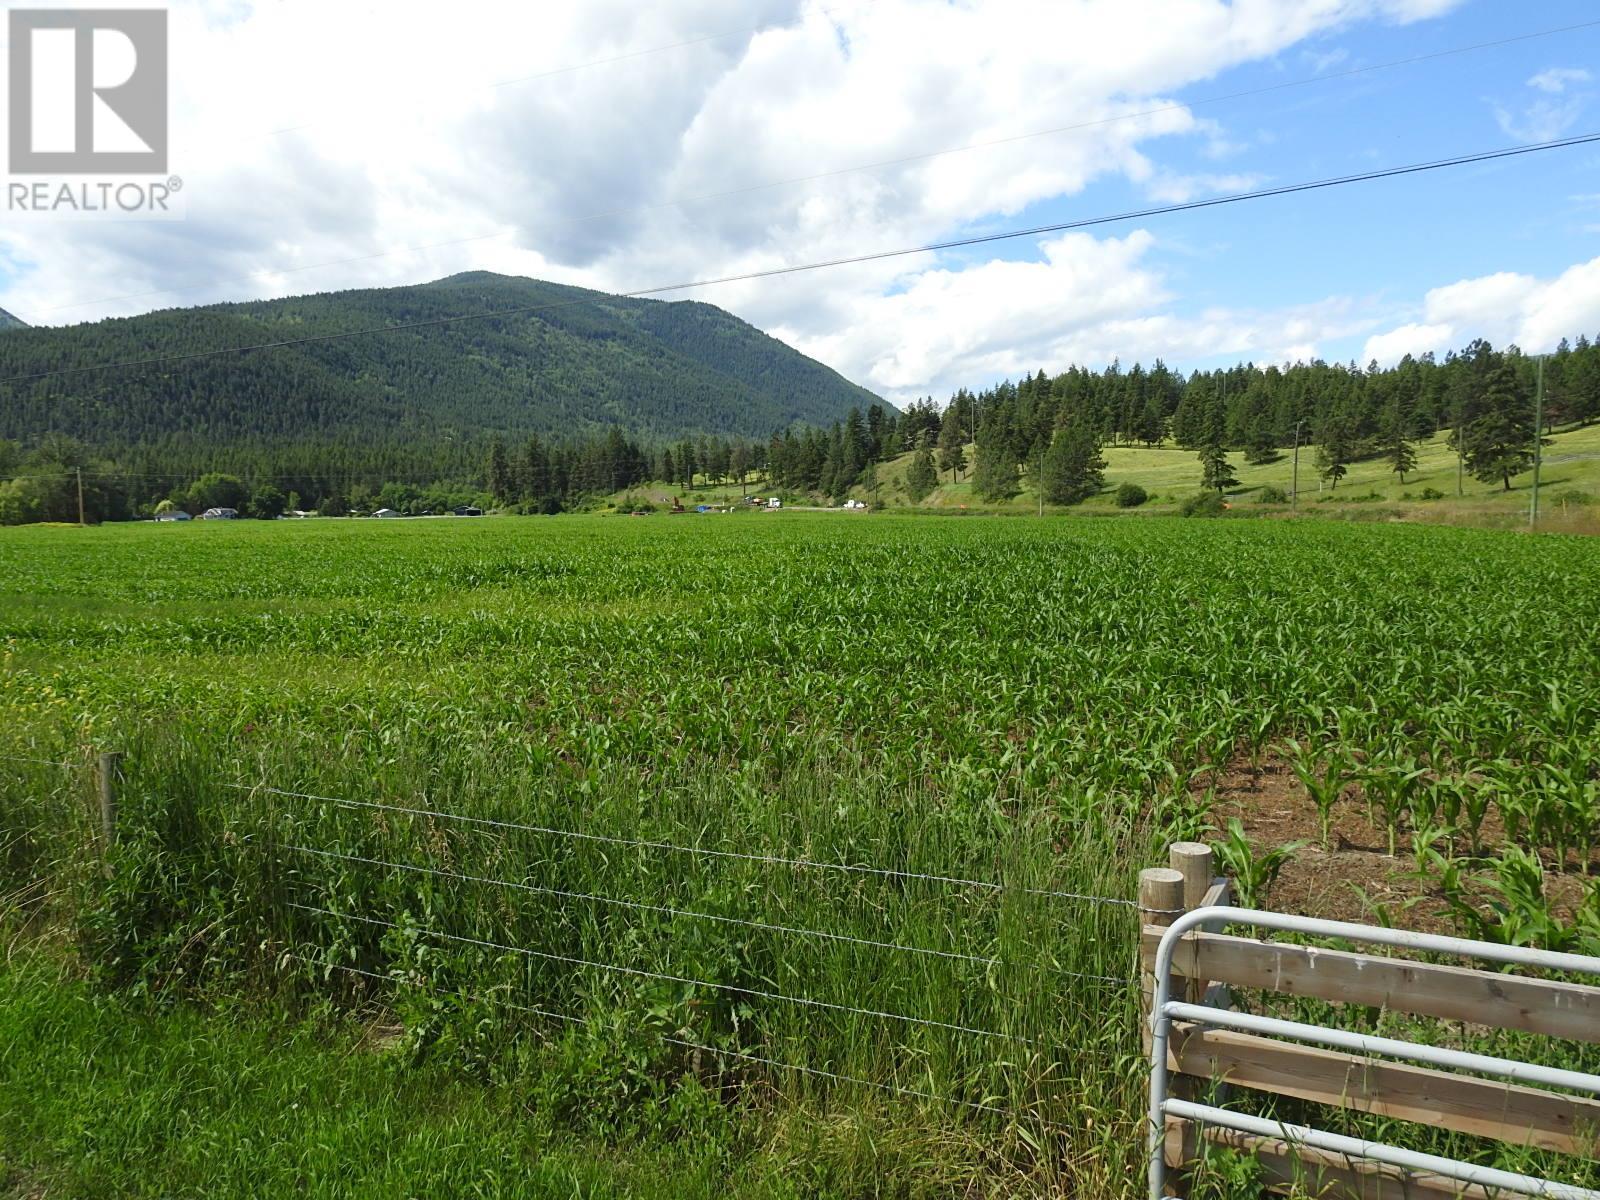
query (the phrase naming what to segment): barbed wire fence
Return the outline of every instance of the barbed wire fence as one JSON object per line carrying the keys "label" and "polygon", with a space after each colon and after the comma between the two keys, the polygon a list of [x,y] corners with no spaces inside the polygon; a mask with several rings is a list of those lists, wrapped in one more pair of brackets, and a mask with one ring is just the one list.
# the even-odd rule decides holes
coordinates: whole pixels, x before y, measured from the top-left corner
{"label": "barbed wire fence", "polygon": [[[370,825],[342,830],[364,844],[356,849],[337,843],[327,824],[328,841],[303,836],[318,825],[303,808],[290,808],[268,848],[291,895],[282,906],[298,918],[286,932],[283,956],[313,981],[339,975],[362,985],[361,1001],[393,1007],[418,997],[474,1005],[568,1029],[592,1028],[617,1012],[588,1005],[580,979],[598,977],[673,988],[680,1010],[698,1016],[711,1007],[699,998],[709,993],[729,1001],[735,1018],[702,1032],[660,1017],[640,1022],[634,1033],[722,1066],[806,1077],[1048,1130],[1048,1104],[1018,1102],[1023,1089],[981,1085],[987,1067],[1046,1076],[1077,1049],[1038,1032],[985,1024],[944,1011],[918,1012],[771,982],[618,961],[623,945],[639,951],[638,941],[606,937],[612,954],[572,947],[573,934],[532,918],[538,937],[482,936],[443,919],[493,912],[501,929],[523,929],[530,919],[512,903],[519,897],[537,897],[564,912],[588,909],[728,930],[790,946],[822,946],[954,969],[954,984],[985,988],[991,1011],[1004,1003],[993,976],[1013,967],[1093,996],[1110,1011],[1135,1004],[1140,981],[1131,961],[1125,975],[1075,969],[1057,962],[1014,962],[999,954],[771,919],[760,913],[744,915],[504,876],[510,874],[404,860],[411,856],[363,851]],[[711,863],[997,897],[1012,895],[1124,915],[1134,928],[1140,904],[1126,898],[888,866],[705,846],[454,812],[444,808],[328,795],[269,785],[210,780],[215,788],[272,800],[279,815],[286,803],[378,818],[386,837],[422,851],[440,850],[437,834],[402,832],[394,819],[468,831],[522,835],[606,851],[629,850],[658,859]],[[869,1078],[834,1061],[839,1036],[812,1036],[811,1027],[790,1021],[785,1035],[767,1030],[769,1015],[781,1009],[849,1021],[844,1032],[876,1040],[885,1077]],[[0,761],[65,770],[94,767],[95,761],[0,755]],[[454,903],[433,903],[434,893],[391,888],[384,906],[385,886],[398,880],[444,889]],[[948,1043],[929,1047],[906,1040],[919,1032]],[[452,950],[479,956],[467,967],[447,959]],[[308,873],[307,863],[334,865],[344,874]],[[509,960],[525,965],[516,981],[503,980]],[[542,992],[566,992],[567,1004],[543,1003]],[[559,985],[534,967],[561,971]],[[640,925],[625,925],[624,934],[642,934]],[[942,1048],[946,1068],[931,1065]],[[942,985],[932,996],[957,993]]]}

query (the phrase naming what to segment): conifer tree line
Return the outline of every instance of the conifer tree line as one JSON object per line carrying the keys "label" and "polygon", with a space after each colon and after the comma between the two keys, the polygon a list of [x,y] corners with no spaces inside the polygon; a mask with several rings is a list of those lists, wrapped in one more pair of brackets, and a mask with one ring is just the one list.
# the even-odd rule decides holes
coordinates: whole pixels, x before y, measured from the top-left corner
{"label": "conifer tree line", "polygon": [[490,442],[483,485],[493,503],[525,512],[556,513],[582,501],[584,497],[611,493],[654,483],[676,492],[690,491],[699,486],[748,481],[763,474],[768,464],[766,446],[758,441],[705,436],[654,445],[640,444],[614,428],[603,438],[575,445],[544,442],[536,436],[513,448],[497,437]]}
{"label": "conifer tree line", "polygon": [[[1198,453],[1197,485],[1220,492],[1237,485],[1231,455],[1253,463],[1271,462],[1295,443],[1313,449],[1313,467],[1335,488],[1352,462],[1382,458],[1403,481],[1416,464],[1415,442],[1444,432],[1474,477],[1509,489],[1513,477],[1530,467],[1534,448],[1534,397],[1537,361],[1513,346],[1501,351],[1480,339],[1442,358],[1408,356],[1389,369],[1317,361],[1259,369],[1250,363],[1182,376],[1157,359],[1151,367],[1113,365],[1098,373],[1074,366],[1052,377],[1043,371],[975,393],[962,388],[941,411],[930,399],[912,404],[900,424],[905,448],[919,451],[906,485],[914,500],[934,487],[926,471],[930,463],[947,483],[969,477],[979,497],[999,501],[1017,494],[1024,480],[1041,487],[1047,502],[1070,505],[1103,487],[1102,447],[1175,445]],[[1545,361],[1544,429],[1600,420],[1600,346],[1581,336],[1575,344],[1565,341]]]}
{"label": "conifer tree line", "polygon": [[[1444,432],[1475,478],[1506,487],[1532,463],[1536,360],[1513,346],[1499,351],[1481,339],[1443,357],[1407,357],[1389,369],[1317,361],[1258,369],[1251,363],[1184,376],[1163,363],[1036,373],[977,392],[959,389],[942,408],[929,396],[900,411],[874,403],[825,428],[793,425],[763,441],[708,436],[650,443],[613,429],[587,438],[361,444],[342,440],[247,444],[228,449],[225,463],[193,437],[106,453],[61,434],[48,434],[30,449],[0,439],[0,524],[78,518],[77,470],[84,472],[83,511],[90,521],[126,519],[164,508],[232,507],[262,517],[301,507],[332,515],[390,507],[405,513],[440,512],[466,503],[550,514],[582,505],[589,498],[654,483],[679,494],[708,484],[755,483],[842,498],[855,486],[878,494],[878,463],[911,452],[904,487],[915,504],[942,482],[970,480],[978,497],[993,501],[1015,496],[1025,480],[1056,505],[1075,504],[1103,488],[1103,447],[1176,445],[1197,453],[1196,485],[1219,492],[1237,486],[1232,457],[1268,462],[1296,443],[1312,451],[1312,467],[1335,489],[1352,462],[1382,458],[1403,482],[1416,465],[1415,442]],[[1563,341],[1545,363],[1545,429],[1600,420],[1600,343]]]}

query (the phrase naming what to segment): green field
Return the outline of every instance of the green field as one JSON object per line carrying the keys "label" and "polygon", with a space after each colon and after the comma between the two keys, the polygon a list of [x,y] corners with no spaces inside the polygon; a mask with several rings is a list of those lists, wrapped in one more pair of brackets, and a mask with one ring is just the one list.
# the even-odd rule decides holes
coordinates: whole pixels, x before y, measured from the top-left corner
{"label": "green field", "polygon": [[[1294,455],[1286,449],[1272,462],[1252,466],[1237,450],[1229,457],[1240,484],[1225,496],[1235,515],[1274,518],[1292,515],[1368,521],[1400,521],[1496,528],[1526,528],[1531,500],[1532,471],[1514,478],[1510,491],[1459,472],[1457,458],[1444,434],[1416,443],[1417,469],[1407,474],[1404,485],[1380,458],[1353,462],[1345,479],[1332,486],[1317,474],[1315,445],[1300,448],[1299,504],[1292,507],[1263,495],[1264,487],[1278,488],[1287,496],[1295,486]],[[1198,453],[1168,444],[1160,446],[1103,446],[1101,453],[1106,462],[1104,490],[1080,505],[1062,508],[1046,505],[1045,514],[1166,516],[1200,489]],[[1551,532],[1600,534],[1600,424],[1553,433],[1543,452],[1540,497],[1540,529]],[[939,486],[917,506],[908,497],[904,479],[914,455],[907,453],[877,465],[877,490],[857,484],[849,494],[881,508],[922,508],[937,511],[1036,513],[1039,500],[1025,472],[1014,499],[997,503],[976,497],[968,474],[958,482],[942,471]],[[677,484],[649,483],[606,498],[605,506],[626,510],[641,500],[666,507],[676,495],[688,503],[735,502],[747,495],[766,495],[769,485],[755,477],[743,484],[705,481],[689,492]],[[1140,485],[1150,497],[1143,506],[1126,510],[1116,507],[1115,492],[1124,482]],[[827,505],[833,502],[789,493],[790,503]],[[965,455],[971,462],[975,448],[968,444]]]}
{"label": "green field", "polygon": [[[1044,521],[755,513],[746,516],[291,522],[0,530],[0,892],[10,945],[0,1040],[0,1185],[23,1195],[248,1195],[253,1161],[272,1190],[318,1194],[1140,1196],[1143,1186],[1134,914],[1122,903],[1170,839],[1207,834],[1215,776],[1231,764],[1292,760],[1314,781],[1347,772],[1403,856],[1420,829],[1454,869],[1492,887],[1566,874],[1588,898],[1557,910],[1535,895],[1459,913],[1463,932],[1600,948],[1600,890],[1583,875],[1600,835],[1594,733],[1600,726],[1600,541],[1412,525],[1223,520]],[[127,751],[116,842],[100,862],[87,754]],[[1522,1166],[1527,1157],[1408,1126],[1410,1143]],[[1500,1043],[1500,1049],[1597,1067],[1590,1049]],[[223,1148],[253,1137],[259,1150],[186,1153],[184,1132]],[[102,1132],[91,1117],[108,1109],[144,1114]],[[1372,1129],[1351,1117],[1311,1111],[1324,1127]]]}
{"label": "green field", "polygon": [[[1503,526],[1527,522],[1532,472],[1516,477],[1508,494],[1499,483],[1486,484],[1467,474],[1458,481],[1457,459],[1444,434],[1416,444],[1418,470],[1408,473],[1404,485],[1381,459],[1353,462],[1346,477],[1332,488],[1317,475],[1314,446],[1301,447],[1299,470],[1300,511],[1314,515],[1343,516],[1357,513],[1382,519]],[[1545,449],[1541,479],[1541,505],[1544,527],[1560,531],[1600,533],[1600,424],[1555,434]],[[1119,446],[1101,448],[1107,464],[1105,492],[1070,511],[1098,514],[1114,510],[1114,489],[1126,482],[1137,483],[1151,495],[1148,511],[1167,510],[1200,489],[1200,469],[1196,452],[1168,445],[1154,448]],[[1229,500],[1240,511],[1275,516],[1288,506],[1260,504],[1260,490],[1269,484],[1289,493],[1294,483],[1293,453],[1285,449],[1275,462],[1251,466],[1238,451],[1229,456],[1241,485],[1229,493]],[[952,482],[948,473],[941,473],[941,486],[923,502],[925,507],[990,509],[997,506],[974,498],[970,482]],[[879,500],[888,506],[907,503],[902,481],[912,456],[908,454],[881,466]],[[1024,478],[1018,498],[1002,507],[1025,512],[1036,507],[1037,497]],[[1428,488],[1443,494],[1441,499],[1422,498]]]}

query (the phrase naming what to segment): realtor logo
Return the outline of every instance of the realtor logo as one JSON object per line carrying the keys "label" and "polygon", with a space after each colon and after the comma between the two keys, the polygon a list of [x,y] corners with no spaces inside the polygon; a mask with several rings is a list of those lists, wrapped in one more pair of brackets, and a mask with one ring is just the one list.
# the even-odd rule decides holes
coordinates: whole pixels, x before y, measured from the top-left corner
{"label": "realtor logo", "polygon": [[168,155],[168,56],[166,10],[14,9],[9,14],[9,165],[12,174],[165,174]]}

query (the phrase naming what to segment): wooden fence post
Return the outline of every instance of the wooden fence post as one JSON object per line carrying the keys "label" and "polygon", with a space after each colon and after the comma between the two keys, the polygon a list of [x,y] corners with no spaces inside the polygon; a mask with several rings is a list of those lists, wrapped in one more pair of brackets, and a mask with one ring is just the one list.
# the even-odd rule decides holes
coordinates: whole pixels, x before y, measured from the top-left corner
{"label": "wooden fence post", "polygon": [[[1178,842],[1169,847],[1169,866],[1183,877],[1183,892],[1180,907],[1186,912],[1202,906],[1213,884],[1213,853],[1210,847],[1198,842]],[[1201,980],[1191,980],[1182,988],[1182,995],[1189,1003],[1203,1003],[1206,984]]]}
{"label": "wooden fence post", "polygon": [[1150,868],[1141,871],[1139,878],[1138,904],[1141,928],[1140,959],[1142,1044],[1148,1054],[1151,1043],[1150,1017],[1155,996],[1155,976],[1143,966],[1142,944],[1142,927],[1167,927],[1183,908],[1184,878],[1181,872],[1168,868]]}
{"label": "wooden fence post", "polygon": [[97,774],[101,831],[104,849],[108,850],[115,841],[116,831],[118,791],[122,776],[123,751],[109,751],[99,754]]}

